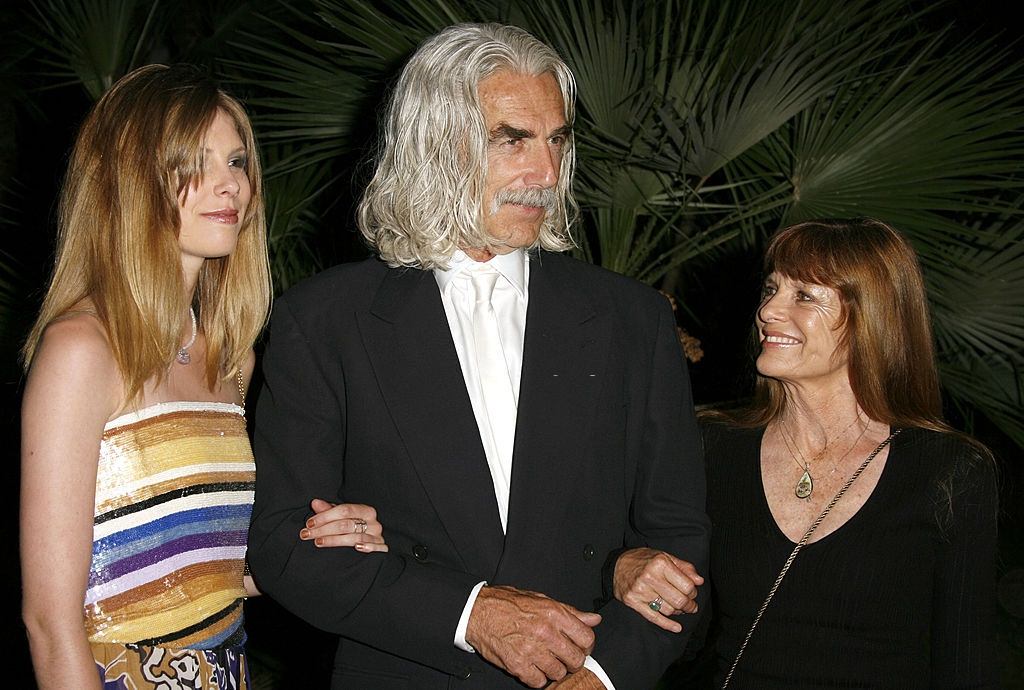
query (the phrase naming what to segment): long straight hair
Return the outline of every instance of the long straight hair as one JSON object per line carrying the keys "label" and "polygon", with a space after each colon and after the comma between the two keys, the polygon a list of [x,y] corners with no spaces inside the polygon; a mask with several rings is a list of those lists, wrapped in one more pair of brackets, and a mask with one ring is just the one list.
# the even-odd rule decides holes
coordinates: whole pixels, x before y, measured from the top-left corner
{"label": "long straight hair", "polygon": [[[913,426],[942,431],[951,430],[943,420],[939,382],[935,362],[931,327],[924,285],[916,254],[906,239],[886,223],[871,218],[811,220],[784,228],[773,237],[765,253],[764,274],[776,272],[795,280],[827,286],[838,292],[841,310],[837,328],[841,329],[838,347],[847,354],[850,385],[860,407],[870,418],[896,427]],[[745,425],[761,426],[777,418],[786,409],[787,399],[783,382],[758,374],[753,404],[728,416]]]}
{"label": "long straight hair", "polygon": [[[123,76],[95,105],[78,133],[61,194],[55,267],[41,310],[23,349],[23,365],[28,368],[48,324],[73,311],[87,298],[92,301],[123,379],[128,400],[136,400],[149,379],[163,380],[180,343],[182,321],[191,306],[197,310],[207,345],[204,375],[211,390],[241,367],[268,316],[271,292],[261,172],[252,126],[241,105],[193,66],[148,65]],[[240,226],[236,250],[229,256],[205,260],[191,304],[185,292],[178,235],[180,230],[180,200],[189,185],[199,185],[204,171],[204,136],[219,109],[231,117],[247,151],[247,173],[253,193]]]}

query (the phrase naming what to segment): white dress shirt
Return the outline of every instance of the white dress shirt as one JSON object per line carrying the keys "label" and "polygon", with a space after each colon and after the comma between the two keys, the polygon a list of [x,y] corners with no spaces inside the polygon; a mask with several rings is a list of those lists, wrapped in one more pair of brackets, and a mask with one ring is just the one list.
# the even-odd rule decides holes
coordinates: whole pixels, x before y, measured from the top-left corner
{"label": "white dress shirt", "polygon": [[[440,291],[443,305],[461,367],[493,482],[502,530],[507,528],[512,456],[512,448],[497,448],[491,429],[491,423],[510,424],[514,430],[516,420],[489,420],[476,367],[476,352],[473,337],[473,311],[475,299],[469,273],[483,266],[461,251],[456,251],[447,270],[435,269],[434,275]],[[490,300],[498,322],[499,337],[516,405],[519,399],[528,297],[529,271],[529,255],[522,249],[495,256],[485,264],[500,274]],[[486,583],[481,581],[471,592],[459,622],[454,639],[455,646],[469,652],[476,652],[465,640],[469,618],[479,592]],[[609,690],[614,690],[614,686],[600,665],[588,655],[584,666],[593,672]]]}

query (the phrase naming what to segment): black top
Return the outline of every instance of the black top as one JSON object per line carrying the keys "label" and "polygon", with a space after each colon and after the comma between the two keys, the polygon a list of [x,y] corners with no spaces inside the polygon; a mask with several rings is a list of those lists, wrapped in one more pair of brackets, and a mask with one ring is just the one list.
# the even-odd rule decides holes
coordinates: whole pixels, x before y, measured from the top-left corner
{"label": "black top", "polygon": [[[917,429],[906,429],[894,439],[883,474],[868,501],[841,528],[801,550],[756,629],[731,681],[731,688],[923,688],[996,687],[998,673],[993,652],[997,496],[994,467],[958,437]],[[708,470],[708,512],[713,522],[711,576],[716,617],[716,686],[720,686],[753,619],[794,545],[780,530],[769,509],[761,481],[759,455],[763,429],[739,429],[710,423],[705,429]]]}

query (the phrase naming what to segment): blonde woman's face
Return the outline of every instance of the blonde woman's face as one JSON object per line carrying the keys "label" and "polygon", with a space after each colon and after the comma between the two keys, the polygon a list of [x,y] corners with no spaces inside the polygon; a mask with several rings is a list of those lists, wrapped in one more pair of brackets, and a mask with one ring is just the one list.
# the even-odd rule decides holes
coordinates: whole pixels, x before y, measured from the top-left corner
{"label": "blonde woman's face", "polygon": [[204,138],[204,166],[203,175],[197,186],[188,186],[179,201],[180,220],[179,240],[184,268],[198,270],[205,259],[226,256],[234,251],[242,220],[251,197],[251,188],[247,173],[247,150],[236,129],[233,119],[223,110],[219,109]]}

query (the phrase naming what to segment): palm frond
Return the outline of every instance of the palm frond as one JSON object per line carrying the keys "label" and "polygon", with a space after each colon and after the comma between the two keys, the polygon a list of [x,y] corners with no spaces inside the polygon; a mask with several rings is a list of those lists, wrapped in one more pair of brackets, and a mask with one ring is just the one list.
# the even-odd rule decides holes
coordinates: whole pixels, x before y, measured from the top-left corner
{"label": "palm frond", "polygon": [[481,21],[494,16],[495,9],[490,4],[481,2],[447,2],[443,0],[407,0],[399,5],[358,0],[314,0],[319,18],[347,42],[334,47],[346,51],[353,67],[365,73],[378,76],[391,74],[422,40],[449,25],[469,21]]}
{"label": "palm frond", "polygon": [[863,70],[834,94],[800,115],[792,132],[792,162],[793,202],[786,220],[793,221],[808,217],[874,214],[900,224],[904,229],[920,228],[920,236],[944,242],[963,231],[958,224],[939,218],[937,214],[966,213],[1007,208],[989,193],[1022,184],[1015,177],[1024,148],[1024,133],[1018,126],[1024,115],[1024,81],[1019,66],[1002,67],[1005,58],[987,45],[964,45],[951,53],[937,37],[916,54],[904,56],[895,64]]}
{"label": "palm frond", "polygon": [[[323,269],[321,257],[316,250],[316,238],[320,230],[320,220],[314,205],[318,198],[335,183],[327,166],[307,166],[268,179],[266,183],[268,245],[275,292],[279,293],[303,279]],[[293,153],[286,146],[269,146],[263,151],[269,166],[273,167],[278,161],[292,157]]]}
{"label": "palm frond", "polygon": [[42,52],[40,62],[49,69],[40,73],[46,83],[56,86],[79,83],[84,87],[92,99],[98,99],[118,78],[137,65],[147,41],[151,38],[154,21],[160,3],[156,0],[147,3],[140,0],[97,0],[89,3],[73,0],[33,0],[32,30],[35,42]]}
{"label": "palm frond", "polygon": [[[933,317],[939,353],[946,359],[964,362],[975,358],[994,356],[1019,365],[1024,364],[1024,350],[1020,347],[1024,339],[1024,219],[1018,214],[978,222],[974,227],[974,244],[963,243],[946,246],[941,255],[927,255],[932,259],[926,265],[926,278],[933,305]],[[1017,208],[1024,204],[1024,195],[1017,200]]]}
{"label": "palm frond", "polygon": [[971,425],[976,414],[980,414],[989,419],[1019,447],[1024,447],[1024,424],[1021,420],[1021,411],[1024,407],[1024,371],[1019,363],[996,357],[975,358],[968,362],[942,362],[939,367],[944,389],[963,418]]}

